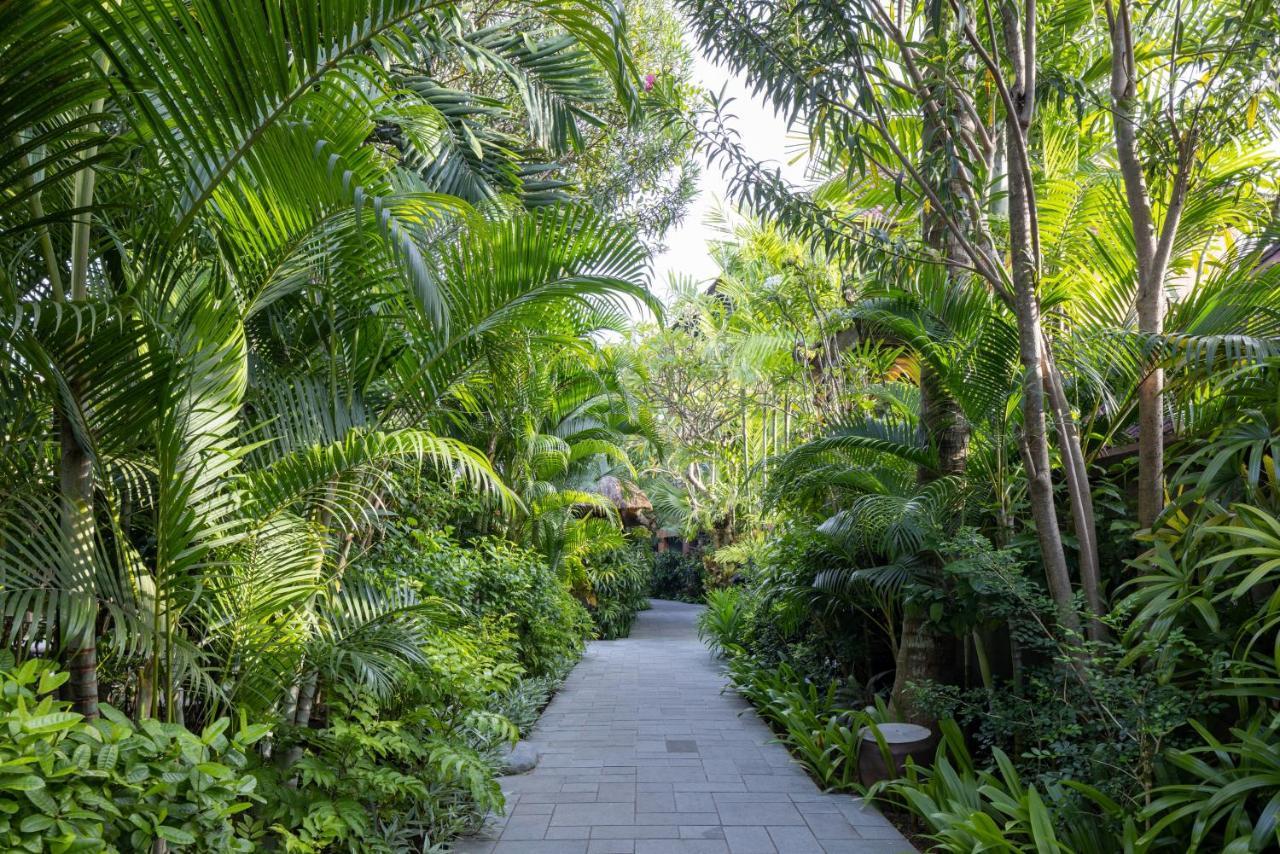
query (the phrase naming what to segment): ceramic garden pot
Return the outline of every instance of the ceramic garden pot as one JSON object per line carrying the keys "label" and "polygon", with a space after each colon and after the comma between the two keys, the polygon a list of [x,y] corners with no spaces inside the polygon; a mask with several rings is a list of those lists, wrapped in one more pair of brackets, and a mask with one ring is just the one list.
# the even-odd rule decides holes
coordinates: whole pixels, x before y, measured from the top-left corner
{"label": "ceramic garden pot", "polygon": [[900,776],[905,760],[909,755],[916,765],[931,765],[939,738],[927,727],[905,723],[887,723],[877,727],[888,746],[893,766],[887,766],[884,757],[870,728],[864,727],[860,732],[862,739],[858,760],[859,778],[862,785],[869,785],[880,780]]}

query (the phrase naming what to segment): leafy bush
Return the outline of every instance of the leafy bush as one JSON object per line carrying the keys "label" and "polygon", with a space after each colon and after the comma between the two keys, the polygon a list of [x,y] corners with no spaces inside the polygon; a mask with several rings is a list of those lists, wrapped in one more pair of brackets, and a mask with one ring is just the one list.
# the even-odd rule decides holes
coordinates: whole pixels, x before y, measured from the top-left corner
{"label": "leafy bush", "polygon": [[502,794],[496,783],[501,748],[529,728],[552,690],[575,660],[591,630],[590,616],[540,554],[492,537],[479,537],[465,545],[453,539],[449,530],[421,529],[415,517],[405,517],[390,526],[391,535],[347,569],[340,600],[351,602],[342,634],[310,654],[318,667],[315,706],[308,726],[281,726],[274,754],[280,759],[259,773],[268,804],[254,820],[257,834],[274,836],[289,852],[422,850],[478,827],[487,812],[502,808]]}
{"label": "leafy bush", "polygon": [[857,780],[857,759],[863,715],[841,709],[837,683],[831,682],[824,688],[804,680],[787,664],[766,668],[746,655],[731,660],[729,671],[734,686],[774,728],[780,740],[792,750],[797,759],[824,788],[849,791],[856,787]]}
{"label": "leafy bush", "polygon": [[1032,631],[1033,618],[1013,632],[1022,648],[1046,663],[1027,668],[1019,690],[963,692],[932,688],[932,707],[963,722],[990,761],[973,758],[957,724],[943,720],[946,737],[933,770],[917,769],[879,791],[928,821],[945,850],[1036,850],[1165,852],[1200,851],[1260,852],[1280,843],[1276,805],[1280,803],[1280,753],[1275,749],[1277,664],[1273,649],[1280,605],[1273,592],[1280,560],[1280,518],[1259,508],[1240,504],[1227,511],[1209,504],[1201,523],[1157,532],[1153,547],[1133,562],[1137,571],[1109,619],[1121,634],[1116,642],[1093,642],[1079,649],[1044,631],[1044,607],[1023,607],[1024,619],[1040,611],[1041,631]]}
{"label": "leafy bush", "polygon": [[625,545],[596,558],[586,566],[586,575],[590,582],[591,590],[588,607],[600,638],[608,640],[627,636],[637,613],[648,607],[653,554],[647,540],[629,538]]}
{"label": "leafy bush", "polygon": [[[293,733],[305,748],[304,756],[287,769],[263,769],[263,793],[269,796],[263,822],[275,829],[288,851],[305,852],[340,850],[355,852],[392,852],[419,849],[477,827],[487,810],[501,808],[502,797],[494,777],[498,770],[488,747],[516,737],[514,726],[499,716],[476,709],[454,709],[431,702],[431,697],[408,695],[405,700],[425,699],[423,703],[381,704],[359,689],[339,688],[328,701],[326,725]],[[426,679],[413,686],[426,688]]]}
{"label": "leafy bush", "polygon": [[868,642],[869,628],[874,628],[879,615],[859,597],[818,589],[818,581],[849,565],[839,554],[833,554],[824,540],[803,520],[793,520],[777,529],[766,543],[754,548],[750,566],[743,566],[740,575],[742,621],[741,646],[764,664],[789,663],[807,680],[823,683],[832,680],[865,685],[886,669],[883,649]]}
{"label": "leafy bush", "polygon": [[902,780],[881,781],[870,788],[871,795],[900,803],[926,822],[940,848],[947,851],[1066,852],[1143,851],[1132,819],[1115,826],[1087,806],[1093,804],[1115,805],[1093,788],[1072,781],[1050,784],[1043,789],[1024,783],[1013,761],[997,747],[993,752],[994,769],[984,769],[975,762],[958,727],[953,722],[943,722],[943,739],[932,768],[921,768],[908,760]]}
{"label": "leafy bush", "polygon": [[461,605],[477,620],[494,628],[501,625],[511,632],[518,662],[533,676],[551,672],[566,659],[576,659],[585,638],[591,634],[590,616],[540,554],[494,537],[479,537],[464,545],[452,538],[450,530],[424,529],[413,516],[395,524],[392,532],[361,565],[379,578],[406,584],[423,596],[432,596]]}
{"label": "leafy bush", "polygon": [[203,852],[253,851],[253,843],[236,832],[235,817],[258,801],[255,777],[247,772],[250,746],[267,733],[266,726],[243,726],[228,738],[229,720],[221,717],[198,735],[179,725],[147,719],[136,725],[108,705],[101,706],[103,718],[90,722],[68,710],[70,704],[56,700],[51,694],[69,677],[47,661],[33,660],[0,670],[0,714],[7,737],[0,744],[0,841],[6,851],[146,851],[157,840]]}
{"label": "leafy bush", "polygon": [[695,603],[703,602],[704,592],[704,573],[701,559],[693,555],[684,555],[676,551],[666,551],[655,555],[651,587],[651,594],[654,598]]}
{"label": "leafy bush", "polygon": [[530,732],[552,696],[564,681],[576,661],[566,658],[550,672],[540,676],[521,679],[507,691],[496,698],[493,711],[509,720],[523,737]]}
{"label": "leafy bush", "polygon": [[741,652],[745,625],[745,598],[738,588],[723,588],[708,592],[706,596],[706,609],[698,616],[698,635],[716,654],[725,655]]}

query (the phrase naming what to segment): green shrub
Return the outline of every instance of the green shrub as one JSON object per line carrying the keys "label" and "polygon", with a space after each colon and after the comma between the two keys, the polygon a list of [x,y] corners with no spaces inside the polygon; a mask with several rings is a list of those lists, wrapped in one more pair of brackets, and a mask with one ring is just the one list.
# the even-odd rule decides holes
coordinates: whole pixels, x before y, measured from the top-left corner
{"label": "green shrub", "polygon": [[246,772],[250,746],[268,732],[263,726],[243,726],[228,738],[229,720],[221,717],[198,735],[177,724],[144,719],[138,726],[104,703],[101,719],[90,722],[50,695],[69,677],[47,661],[33,660],[0,671],[0,714],[7,737],[0,742],[0,847],[7,851],[56,852],[77,851],[146,852],[157,839],[193,851],[225,852],[254,850],[251,842],[238,834],[233,820],[257,799],[255,777]]}
{"label": "green shrub", "polygon": [[428,849],[434,844],[478,827],[486,811],[503,806],[492,746],[515,739],[515,728],[503,718],[480,709],[452,708],[421,692],[395,704],[379,703],[365,691],[339,687],[329,699],[325,726],[313,729],[294,729],[283,744],[300,742],[306,749],[301,759],[286,769],[262,769],[263,793],[269,797],[262,824],[272,828],[289,852],[391,852]]}
{"label": "green shrub", "polygon": [[564,659],[547,674],[521,679],[507,691],[497,697],[493,708],[494,712],[503,716],[513,724],[522,736],[527,735],[536,723],[542,711],[565,679],[577,660]]}
{"label": "green shrub", "polygon": [[692,555],[684,555],[675,550],[655,554],[651,586],[651,594],[654,598],[695,603],[702,603],[704,595],[704,567],[700,558]]}
{"label": "green shrub", "polygon": [[[879,797],[910,809],[926,823],[941,851],[1042,852],[1142,852],[1150,849],[1139,841],[1134,821],[1121,819],[1114,803],[1091,787],[1070,781],[1039,786],[1024,782],[1014,763],[1002,750],[993,749],[994,768],[984,769],[971,757],[962,733],[953,722],[943,722],[943,738],[932,768],[923,768],[907,761],[903,779],[878,782],[868,790],[872,797]],[[1104,804],[1110,816],[1089,808]]]}
{"label": "green shrub", "polygon": [[729,673],[735,688],[777,732],[780,740],[791,749],[797,759],[824,788],[849,791],[857,786],[857,752],[860,745],[859,731],[865,722],[864,715],[840,708],[838,684],[832,681],[823,688],[805,680],[788,664],[766,667],[747,656],[739,656],[730,662]]}
{"label": "green shrub", "polygon": [[629,539],[623,547],[611,551],[587,566],[587,575],[591,584],[593,602],[588,606],[600,638],[608,640],[626,637],[638,612],[647,608],[652,570],[652,553],[646,540]]}
{"label": "green shrub", "polygon": [[[742,622],[740,646],[765,663],[788,663],[806,679],[821,683],[833,680],[865,686],[890,664],[883,657],[888,651],[871,645],[868,630],[876,625],[854,597],[827,595],[814,586],[820,575],[847,566],[847,560],[830,552],[822,539],[802,520],[793,520],[774,530],[766,546],[754,548],[750,566],[744,566],[740,575]],[[859,696],[859,706],[871,698]]]}
{"label": "green shrub", "polygon": [[737,588],[725,588],[709,591],[706,596],[706,609],[698,616],[698,635],[717,655],[733,655],[742,651],[746,615],[744,594]]}
{"label": "green shrub", "polygon": [[256,818],[253,830],[293,852],[386,852],[429,849],[457,835],[478,828],[486,812],[502,809],[502,794],[496,782],[501,749],[531,727],[546,700],[578,656],[592,630],[591,617],[541,555],[490,536],[459,544],[448,530],[422,529],[415,518],[405,517],[390,526],[390,535],[347,569],[343,589],[369,588],[368,602],[449,602],[432,617],[396,606],[377,619],[367,607],[358,621],[361,630],[315,653],[319,687],[310,726],[281,726],[274,752],[277,761],[258,772],[268,803]]}
{"label": "green shrub", "polygon": [[510,630],[518,661],[531,676],[552,672],[565,659],[576,659],[592,629],[590,616],[540,554],[493,537],[482,537],[463,545],[452,538],[451,531],[419,528],[417,519],[409,517],[394,525],[389,536],[359,564],[369,573],[388,582],[404,582],[422,596],[433,596],[461,605],[480,623],[501,624]]}

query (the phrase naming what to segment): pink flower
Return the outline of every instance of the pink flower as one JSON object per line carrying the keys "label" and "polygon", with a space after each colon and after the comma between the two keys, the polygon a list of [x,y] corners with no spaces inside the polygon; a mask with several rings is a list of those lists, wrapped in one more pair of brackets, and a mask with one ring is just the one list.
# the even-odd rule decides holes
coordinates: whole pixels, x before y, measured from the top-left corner
{"label": "pink flower", "polygon": [[645,75],[643,82],[643,88],[645,92],[651,91],[655,84],[657,78],[655,74],[651,73]]}

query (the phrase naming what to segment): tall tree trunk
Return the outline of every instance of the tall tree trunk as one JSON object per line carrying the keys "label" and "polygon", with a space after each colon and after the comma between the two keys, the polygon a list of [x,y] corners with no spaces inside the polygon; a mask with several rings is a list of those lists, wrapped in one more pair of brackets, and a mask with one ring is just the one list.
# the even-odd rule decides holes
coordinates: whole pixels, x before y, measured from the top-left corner
{"label": "tall tree trunk", "polygon": [[[1134,34],[1127,0],[1118,0],[1114,8],[1110,0],[1105,4],[1111,45],[1111,98],[1114,138],[1134,239],[1138,285],[1136,307],[1139,332],[1149,337],[1163,334],[1164,282],[1186,198],[1197,145],[1196,128],[1180,133],[1170,115],[1171,136],[1178,150],[1177,169],[1158,236],[1154,214],[1138,143],[1139,105]],[[1142,527],[1152,527],[1164,506],[1164,375],[1157,357],[1148,359],[1138,390],[1138,521]]]}
{"label": "tall tree trunk", "polygon": [[[298,688],[297,702],[292,711],[290,722],[299,727],[306,727],[310,725],[313,709],[318,687],[318,672],[312,668]],[[303,756],[304,749],[303,744],[299,743],[290,747],[283,757],[280,766],[283,770],[290,768]],[[292,780],[288,784],[290,788],[296,787],[296,780]]]}
{"label": "tall tree trunk", "polygon": [[[1121,0],[1118,15],[1112,16],[1111,26],[1112,56],[1112,111],[1117,153],[1133,230],[1138,282],[1136,304],[1139,333],[1160,334],[1163,330],[1163,312],[1162,308],[1163,270],[1157,271],[1153,268],[1156,252],[1156,239],[1149,192],[1138,150],[1136,76],[1127,3]],[[1149,363],[1140,382],[1138,392],[1138,519],[1141,526],[1150,527],[1163,507],[1163,371]]]}
{"label": "tall tree trunk", "polygon": [[[902,719],[931,726],[935,721],[912,701],[908,686],[946,679],[955,641],[934,631],[925,618],[909,606],[904,608],[901,638],[897,652],[891,704]],[[963,475],[966,468],[971,428],[958,405],[927,360],[920,359],[920,420],[924,431],[938,455],[938,469],[919,468],[916,480],[921,486],[941,477]],[[922,105],[927,149],[923,173],[930,176],[938,199],[961,200],[970,193],[971,176],[965,169],[943,167],[957,159],[951,147],[950,126],[967,124],[970,117],[946,96],[946,81],[931,79]],[[945,262],[948,279],[967,276],[964,267],[968,257],[962,236],[955,231],[970,221],[957,213],[958,222],[949,226],[943,211],[928,207],[922,212],[921,233],[924,245]],[[943,10],[940,6],[928,25],[936,37],[944,31]],[[942,567],[934,565],[931,571],[940,576]]]}
{"label": "tall tree trunk", "polygon": [[1028,137],[1036,105],[1035,96],[1037,69],[1036,0],[1027,0],[1024,6],[1008,2],[1000,4],[1005,54],[1014,74],[1014,84],[1004,91],[1006,113],[1004,141],[1008,168],[1009,238],[1014,311],[1018,330],[1020,363],[1022,367],[1022,399],[1023,433],[1021,446],[1028,479],[1028,492],[1049,591],[1057,606],[1062,625],[1078,634],[1080,621],[1072,605],[1072,586],[1054,500],[1050,451],[1046,423],[1045,391],[1046,387],[1045,342],[1038,293],[1040,250],[1034,188],[1028,156]]}
{"label": "tall tree trunk", "polygon": [[1079,570],[1081,585],[1091,616],[1088,625],[1089,637],[1094,640],[1102,640],[1108,635],[1100,618],[1105,610],[1101,587],[1096,528],[1090,482],[1083,453],[1079,431],[1063,386],[1061,373],[1058,369],[1047,340],[1042,342],[1042,354],[1049,398],[1059,436],[1074,526],[1079,544]]}
{"label": "tall tree trunk", "polygon": [[925,713],[913,700],[910,687],[945,680],[948,658],[953,646],[952,640],[932,630],[924,615],[906,609],[903,617],[902,632],[897,652],[895,675],[890,702],[898,718],[904,721],[930,726],[937,722],[933,716]]}
{"label": "tall tree trunk", "polygon": [[[73,595],[79,599],[77,610],[81,611],[65,639],[71,677],[70,683],[76,711],[91,720],[99,716],[96,646],[97,618],[96,582],[93,571],[93,551],[95,543],[95,523],[93,511],[94,483],[91,455],[76,433],[68,411],[59,413],[61,517],[63,531],[70,545],[73,564]],[[94,198],[96,172],[91,163],[97,154],[97,145],[86,148],[82,156],[82,166],[76,176],[72,205],[76,212],[72,228],[72,245],[70,298],[78,303],[87,300],[88,273],[92,216],[89,210]],[[69,381],[71,405],[79,405],[86,391],[74,377]],[[90,107],[91,116],[102,112],[105,102],[98,98]],[[92,136],[98,132],[98,122],[89,122],[85,131]],[[98,61],[105,70],[105,57],[99,57]]]}
{"label": "tall tree trunk", "polygon": [[[927,725],[935,723],[934,718],[915,705],[909,687],[931,681],[945,681],[954,647],[954,640],[933,630],[925,616],[908,607],[904,609],[901,637],[896,656],[894,681],[890,697],[891,705],[902,720]],[[921,418],[925,431],[938,453],[939,465],[937,471],[921,467],[916,478],[920,484],[926,484],[942,476],[963,475],[966,468],[971,429],[958,405],[946,392],[940,380],[927,365],[922,364],[920,373]],[[940,573],[942,567],[934,566],[932,571]]]}
{"label": "tall tree trunk", "polygon": [[1035,250],[1031,235],[1031,215],[1027,188],[1018,162],[1025,137],[1013,138],[1025,132],[1011,120],[1006,123],[1010,168],[1009,184],[1010,232],[1015,308],[1018,329],[1020,362],[1023,370],[1022,392],[1023,444],[1031,508],[1039,542],[1049,591],[1058,608],[1060,621],[1068,629],[1078,632],[1081,624],[1072,605],[1072,587],[1054,501],[1050,455],[1045,416],[1045,380],[1041,350],[1043,335],[1036,284]]}
{"label": "tall tree trunk", "polygon": [[[95,533],[93,511],[93,483],[91,457],[78,438],[70,420],[65,414],[59,414],[60,452],[61,521],[72,563],[71,588],[68,592],[74,599],[73,616],[65,638],[74,710],[91,720],[99,716],[96,647],[96,591],[93,555]],[[79,396],[73,382],[72,396]]]}

